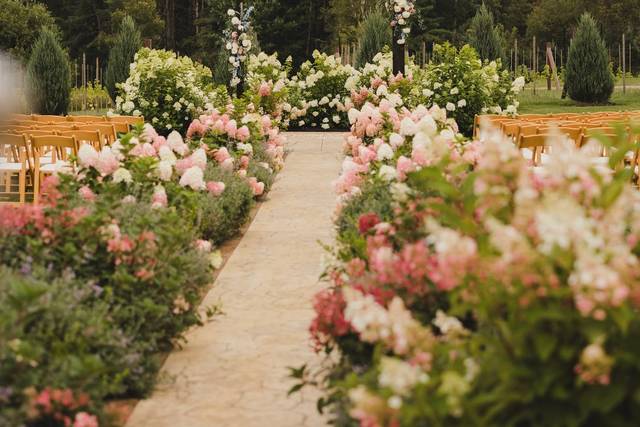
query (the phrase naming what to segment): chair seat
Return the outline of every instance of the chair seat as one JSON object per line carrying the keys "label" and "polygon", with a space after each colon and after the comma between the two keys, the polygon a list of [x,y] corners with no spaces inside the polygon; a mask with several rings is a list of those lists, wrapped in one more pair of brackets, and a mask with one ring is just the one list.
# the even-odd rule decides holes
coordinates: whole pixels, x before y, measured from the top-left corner
{"label": "chair seat", "polygon": [[22,170],[22,164],[20,163],[0,163],[0,172],[18,172]]}
{"label": "chair seat", "polygon": [[40,169],[41,172],[49,173],[60,172],[66,170],[70,170],[72,166],[68,163],[70,162],[63,161],[59,161],[55,163],[49,163],[41,166]]}

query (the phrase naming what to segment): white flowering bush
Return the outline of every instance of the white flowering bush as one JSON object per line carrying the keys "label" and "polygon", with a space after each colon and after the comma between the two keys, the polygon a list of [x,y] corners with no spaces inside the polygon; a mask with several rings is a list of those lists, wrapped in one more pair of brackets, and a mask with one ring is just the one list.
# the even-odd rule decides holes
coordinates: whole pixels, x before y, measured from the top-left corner
{"label": "white flowering bush", "polygon": [[348,79],[358,71],[349,65],[343,65],[335,56],[322,53],[316,50],[313,54],[313,62],[309,61],[303,63],[297,75],[293,77],[289,83],[291,111],[291,127],[303,127],[320,128],[325,130],[337,127],[345,129],[348,125],[345,105],[349,92],[345,86]]}
{"label": "white flowering bush", "polygon": [[258,109],[260,113],[268,115],[280,125],[285,128],[289,126],[290,119],[291,105],[289,102],[289,76],[292,66],[292,58],[289,56],[283,64],[278,58],[277,53],[270,55],[262,52],[257,55],[250,55],[248,63],[248,70],[246,82],[247,86],[244,96]]}
{"label": "white flowering bush", "polygon": [[483,113],[516,114],[518,105],[517,96],[524,85],[524,79],[518,77],[514,82],[507,70],[502,70],[500,62],[488,62],[483,64],[472,47],[465,46],[459,50],[448,44],[435,46],[434,61],[422,69],[409,61],[406,67],[405,75],[393,75],[391,53],[387,51],[379,54],[357,74],[352,75],[346,82],[346,86],[350,93],[350,97],[345,104],[350,108],[352,103],[358,109],[368,102],[378,106],[383,99],[395,107],[402,106],[412,110],[420,105],[441,107],[447,110],[447,115],[456,120],[461,131],[471,134],[475,116]]}
{"label": "white flowering bush", "polygon": [[201,114],[210,102],[209,87],[212,77],[211,70],[187,57],[177,56],[174,52],[144,48],[136,54],[134,62],[130,66],[130,75],[126,82],[118,86],[120,95],[116,99],[116,109],[120,114],[139,116],[144,116],[146,121],[152,124],[160,133],[167,134],[174,130],[184,133],[191,120]]}
{"label": "white flowering bush", "polygon": [[500,62],[493,61],[483,64],[474,49],[467,45],[458,50],[452,45],[446,43],[434,47],[434,62],[427,67],[426,72],[420,82],[424,103],[428,105],[439,105],[447,110],[449,116],[454,118],[461,130],[468,133],[472,130],[475,116],[482,113],[511,114],[516,114],[518,105],[517,96],[525,82],[519,77],[514,83],[508,71],[502,69]]}

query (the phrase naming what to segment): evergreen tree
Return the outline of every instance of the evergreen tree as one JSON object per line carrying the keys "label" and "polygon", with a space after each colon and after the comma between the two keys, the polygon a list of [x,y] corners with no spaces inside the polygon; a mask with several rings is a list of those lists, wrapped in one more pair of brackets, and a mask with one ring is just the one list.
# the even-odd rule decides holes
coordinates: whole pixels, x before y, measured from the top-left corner
{"label": "evergreen tree", "polygon": [[105,79],[105,83],[110,96],[114,101],[117,95],[117,84],[125,82],[129,75],[129,68],[134,59],[135,54],[142,46],[141,36],[140,32],[136,27],[134,20],[129,16],[125,16],[121,24],[121,27],[114,44],[109,54],[109,59]]}
{"label": "evergreen tree", "polygon": [[486,60],[495,60],[499,59],[504,60],[504,56],[503,41],[501,35],[495,25],[493,15],[483,2],[470,24],[468,39],[470,45],[476,49],[481,59]]}
{"label": "evergreen tree", "polygon": [[390,44],[391,40],[391,33],[389,19],[378,10],[369,14],[363,23],[361,28],[360,45],[356,60],[356,67],[361,68],[367,63],[371,62],[376,54],[382,51],[384,47]]}
{"label": "evergreen tree", "polygon": [[27,68],[28,92],[33,111],[40,114],[49,114],[62,115],[68,112],[70,98],[71,82],[68,55],[63,49],[55,33],[47,27],[43,27],[42,31],[33,48]]}
{"label": "evergreen tree", "polygon": [[597,23],[589,13],[584,13],[581,17],[572,43],[570,47],[566,68],[565,81],[567,93],[571,99],[581,102],[596,103],[606,103],[610,98],[614,88],[614,77],[609,67],[607,50],[604,42],[597,27]]}

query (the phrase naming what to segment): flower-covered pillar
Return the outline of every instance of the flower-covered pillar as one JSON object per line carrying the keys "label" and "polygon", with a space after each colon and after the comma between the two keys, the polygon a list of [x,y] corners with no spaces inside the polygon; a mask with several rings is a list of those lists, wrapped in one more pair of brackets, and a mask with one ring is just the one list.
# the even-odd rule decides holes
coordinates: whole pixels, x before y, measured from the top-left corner
{"label": "flower-covered pillar", "polygon": [[392,50],[393,56],[393,72],[395,76],[399,73],[405,74],[405,49],[407,36],[410,32],[409,19],[415,12],[414,4],[412,0],[389,0],[388,6],[393,14],[393,18],[391,22],[393,37],[393,46]]}
{"label": "flower-covered pillar", "polygon": [[236,89],[236,96],[241,97],[244,91],[245,63],[248,57],[249,52],[252,46],[249,33],[250,23],[249,19],[254,8],[251,5],[245,12],[241,2],[240,11],[229,9],[227,13],[231,20],[231,27],[226,33],[228,41],[225,48],[229,51],[229,63],[231,68],[232,76],[230,83],[231,87]]}

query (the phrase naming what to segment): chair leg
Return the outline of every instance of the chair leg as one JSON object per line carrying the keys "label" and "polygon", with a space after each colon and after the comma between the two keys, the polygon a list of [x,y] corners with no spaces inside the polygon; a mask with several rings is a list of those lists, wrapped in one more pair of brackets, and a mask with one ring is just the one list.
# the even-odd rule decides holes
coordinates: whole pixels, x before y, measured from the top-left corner
{"label": "chair leg", "polygon": [[38,173],[34,175],[34,185],[33,196],[34,204],[38,204],[39,202],[40,181],[42,174]]}
{"label": "chair leg", "polygon": [[23,169],[19,174],[19,198],[20,204],[24,204],[26,199],[26,173]]}

